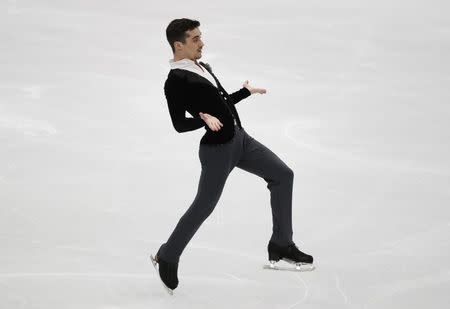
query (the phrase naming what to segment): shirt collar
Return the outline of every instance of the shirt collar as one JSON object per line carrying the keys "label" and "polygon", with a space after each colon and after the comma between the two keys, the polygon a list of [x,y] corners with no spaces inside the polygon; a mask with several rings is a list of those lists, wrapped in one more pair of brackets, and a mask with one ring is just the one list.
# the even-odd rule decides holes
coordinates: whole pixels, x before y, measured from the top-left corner
{"label": "shirt collar", "polygon": [[174,58],[170,58],[172,59],[169,59],[169,62],[171,69],[180,68],[178,69],[183,69],[195,67],[197,66],[195,62],[193,60],[186,58],[181,59],[177,61],[174,61]]}
{"label": "shirt collar", "polygon": [[[169,59],[169,62],[171,69],[182,69],[198,74],[203,77],[210,81],[211,84],[217,86],[215,87],[219,87],[218,83],[208,70],[204,70],[204,69],[200,67],[200,63],[196,64],[196,62],[190,59],[186,58],[181,59],[175,62],[173,57],[172,59]],[[205,65],[201,65],[202,67]]]}

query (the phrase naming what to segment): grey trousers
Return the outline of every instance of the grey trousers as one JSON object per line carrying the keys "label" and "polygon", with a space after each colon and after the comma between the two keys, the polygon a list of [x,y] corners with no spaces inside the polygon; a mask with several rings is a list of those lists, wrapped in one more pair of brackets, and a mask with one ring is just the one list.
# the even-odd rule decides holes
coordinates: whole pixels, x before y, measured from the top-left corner
{"label": "grey trousers", "polygon": [[213,211],[219,200],[228,176],[235,166],[263,178],[267,183],[267,187],[270,191],[270,200],[273,224],[271,241],[282,246],[292,244],[292,208],[293,172],[276,154],[248,134],[244,128],[240,129],[235,125],[236,134],[231,140],[224,144],[218,145],[211,145],[199,144],[199,157],[202,168],[196,196],[190,206],[181,218],[166,243],[162,244],[157,253],[163,259],[170,262],[178,262],[182,252],[201,225]]}

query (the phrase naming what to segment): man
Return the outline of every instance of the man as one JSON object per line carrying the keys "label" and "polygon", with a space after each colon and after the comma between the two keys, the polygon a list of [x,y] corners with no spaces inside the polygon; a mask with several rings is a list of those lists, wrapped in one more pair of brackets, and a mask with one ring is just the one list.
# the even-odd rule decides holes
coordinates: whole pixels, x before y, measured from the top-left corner
{"label": "man", "polygon": [[[195,20],[184,18],[172,20],[165,31],[174,56],[169,62],[171,66],[164,88],[172,123],[176,131],[181,133],[195,130],[204,126],[206,132],[200,140],[199,157],[202,168],[196,197],[180,220],[166,243],[162,244],[153,260],[154,265],[158,264],[159,276],[170,292],[178,286],[177,274],[179,259],[184,249],[205,219],[212,213],[219,199],[228,176],[235,166],[263,178],[266,182],[271,195],[270,199],[273,223],[273,233],[267,247],[269,259],[272,263],[281,259],[294,263],[313,263],[313,257],[298,250],[292,239],[292,205],[293,171],[274,153],[247,133],[241,124],[235,105],[242,100],[254,93],[265,94],[266,89],[251,87],[247,79],[239,91],[228,94],[217,79],[209,65],[197,60],[201,58],[204,45],[201,38],[200,23]],[[193,117],[185,117],[186,110]]]}

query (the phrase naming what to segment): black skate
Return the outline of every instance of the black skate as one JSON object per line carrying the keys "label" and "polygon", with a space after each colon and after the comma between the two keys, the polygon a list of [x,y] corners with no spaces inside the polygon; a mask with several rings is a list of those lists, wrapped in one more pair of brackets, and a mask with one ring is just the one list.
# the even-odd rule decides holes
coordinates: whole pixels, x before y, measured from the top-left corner
{"label": "black skate", "polygon": [[[300,251],[294,243],[290,245],[286,246],[279,246],[274,243],[270,241],[267,248],[268,249],[269,261],[270,263],[263,266],[264,269],[288,270],[301,271],[310,271],[315,269],[315,266],[313,264],[313,257],[307,254]],[[296,266],[294,267],[290,266],[286,267],[278,264],[280,260]]]}
{"label": "black skate", "polygon": [[178,263],[170,263],[161,259],[157,254],[155,258],[151,254],[150,256],[151,260],[154,267],[157,271],[166,291],[171,295],[173,295],[173,291],[178,285],[178,276],[177,278]]}

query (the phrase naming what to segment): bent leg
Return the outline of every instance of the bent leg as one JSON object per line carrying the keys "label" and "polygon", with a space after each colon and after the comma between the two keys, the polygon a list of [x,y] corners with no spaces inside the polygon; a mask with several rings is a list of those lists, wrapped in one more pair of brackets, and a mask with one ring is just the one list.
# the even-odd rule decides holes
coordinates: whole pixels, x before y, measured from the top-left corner
{"label": "bent leg", "polygon": [[291,168],[286,165],[279,157],[264,145],[246,133],[244,141],[244,150],[241,158],[236,166],[246,171],[256,175],[264,179],[267,183],[267,187],[270,191],[270,201],[272,213],[273,232],[270,240],[279,245],[288,245],[293,243],[292,237],[293,233],[292,226],[292,204],[293,182],[294,174]]}

